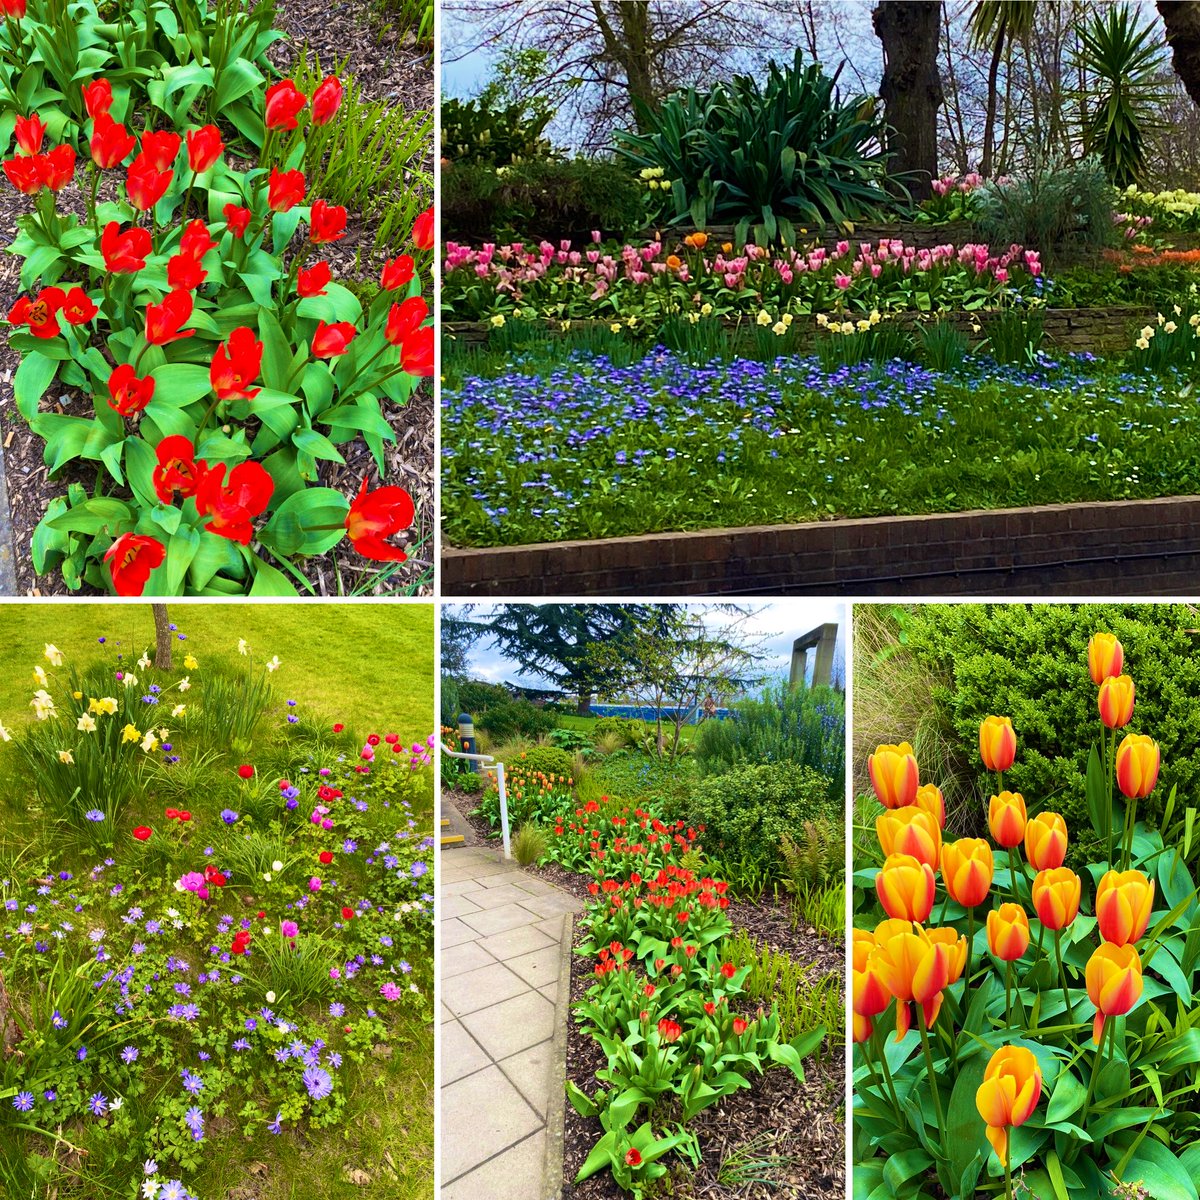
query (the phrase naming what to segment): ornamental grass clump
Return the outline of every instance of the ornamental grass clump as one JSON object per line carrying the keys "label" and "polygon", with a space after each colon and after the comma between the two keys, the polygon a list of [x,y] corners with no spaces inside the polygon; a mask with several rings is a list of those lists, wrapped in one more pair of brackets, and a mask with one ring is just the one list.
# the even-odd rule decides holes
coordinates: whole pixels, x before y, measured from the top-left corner
{"label": "ornamental grass clump", "polygon": [[1187,1097],[1194,1091],[1200,944],[1196,936],[1197,892],[1180,847],[1163,841],[1176,802],[1173,789],[1160,823],[1138,820],[1138,806],[1157,786],[1161,752],[1152,737],[1133,731],[1136,689],[1117,638],[1100,631],[1088,644],[1087,666],[1096,689],[1098,734],[1080,784],[1102,857],[1077,873],[1065,864],[1073,832],[1059,812],[1005,787],[1005,777],[1020,754],[1019,732],[1005,716],[988,716],[979,724],[979,757],[994,778],[986,838],[957,837],[945,827],[944,805],[936,783],[923,783],[909,744],[880,746],[867,760],[871,784],[882,809],[876,821],[880,850],[875,863],[857,869],[853,967],[855,1178],[904,1198],[926,1195],[934,1180],[949,1195],[969,1196],[981,1190],[1087,1199],[1124,1185],[1157,1196],[1188,1196],[1190,1126]]}

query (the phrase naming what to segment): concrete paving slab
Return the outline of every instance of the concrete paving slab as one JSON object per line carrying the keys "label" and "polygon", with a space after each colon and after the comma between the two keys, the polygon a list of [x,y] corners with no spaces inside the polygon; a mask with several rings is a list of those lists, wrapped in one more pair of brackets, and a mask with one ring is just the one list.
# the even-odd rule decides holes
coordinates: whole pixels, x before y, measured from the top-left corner
{"label": "concrete paving slab", "polygon": [[545,1119],[548,1097],[545,1082],[551,1069],[553,1054],[553,1038],[539,1043],[503,1060],[498,1064],[508,1078],[520,1091],[530,1105]]}
{"label": "concrete paving slab", "polygon": [[465,915],[461,918],[464,924],[468,925],[480,935],[485,936],[521,926],[537,923],[537,914],[530,912],[527,908],[517,904],[506,904],[493,909],[480,910],[474,913]]}
{"label": "concrete paving slab", "polygon": [[[521,1094],[496,1065],[491,1066],[441,1088],[442,1129],[441,1167],[443,1180],[451,1182],[542,1128],[541,1118],[525,1101]],[[508,1193],[492,1193],[495,1200],[506,1194],[515,1198],[527,1193],[514,1190]]]}
{"label": "concrete paving slab", "polygon": [[556,1011],[556,1005],[535,991],[526,991],[519,995],[462,1017],[463,1025],[494,1059],[498,1061],[553,1036]]}
{"label": "concrete paving slab", "polygon": [[522,901],[523,905],[539,918],[543,918],[557,913],[562,914],[582,911],[582,904],[574,897],[566,893],[560,892],[556,895],[543,895]]}
{"label": "concrete paving slab", "polygon": [[550,936],[539,928],[532,926],[521,926],[480,939],[477,944],[494,958],[503,961],[529,953],[543,948],[557,945],[557,938]]}
{"label": "concrete paving slab", "polygon": [[446,1006],[460,1017],[528,992],[528,983],[502,964],[494,962],[489,965],[442,980],[441,997]]}
{"label": "concrete paving slab", "polygon": [[441,1058],[443,1087],[487,1067],[493,1061],[458,1021],[454,1020],[444,1023],[441,1033]]}
{"label": "concrete paving slab", "polygon": [[558,946],[550,946],[519,957],[507,960],[506,964],[509,970],[514,972],[530,985],[540,989],[548,985],[557,986],[560,954]]}
{"label": "concrete paving slab", "polygon": [[492,887],[480,889],[462,894],[458,899],[472,904],[477,908],[494,907],[506,904],[519,904],[529,900],[529,894],[510,884],[503,884]]}
{"label": "concrete paving slab", "polygon": [[478,935],[476,931],[468,927],[457,919],[442,919],[439,923],[439,934],[441,947],[445,949],[478,939]]}
{"label": "concrete paving slab", "polygon": [[479,906],[470,899],[468,895],[453,895],[440,898],[440,914],[443,920],[465,916],[479,911]]}
{"label": "concrete paving slab", "polygon": [[490,964],[496,961],[478,942],[470,941],[442,950],[440,962],[440,975],[443,980]]}
{"label": "concrete paving slab", "polygon": [[549,1193],[541,1190],[543,1185],[542,1166],[546,1153],[546,1131],[541,1129],[517,1144],[444,1187],[441,1194],[444,1200],[556,1200],[558,1192]]}

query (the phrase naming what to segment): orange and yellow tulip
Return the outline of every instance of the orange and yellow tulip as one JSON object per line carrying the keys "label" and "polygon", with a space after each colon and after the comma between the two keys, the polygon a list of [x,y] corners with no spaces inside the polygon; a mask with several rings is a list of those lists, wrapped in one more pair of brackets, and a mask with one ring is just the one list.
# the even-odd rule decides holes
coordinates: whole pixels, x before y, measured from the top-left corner
{"label": "orange and yellow tulip", "polygon": [[912,1018],[910,1003],[921,1003],[926,1027],[933,1025],[940,1008],[943,990],[949,982],[950,957],[947,945],[930,939],[923,929],[900,921],[882,922],[875,932],[876,951],[873,960],[891,995],[896,998],[896,1033],[898,1041],[909,1031]]}
{"label": "orange and yellow tulip", "polygon": [[1027,819],[1026,805],[1023,796],[1019,793],[1005,791],[992,796],[989,805],[989,829],[994,840],[1001,846],[1007,849],[1011,849],[1020,844],[1024,837]]}
{"label": "orange and yellow tulip", "polygon": [[1041,871],[1035,877],[1032,887],[1032,897],[1035,910],[1043,925],[1053,931],[1062,930],[1074,920],[1079,908],[1082,886],[1081,878],[1068,868],[1060,867]]}
{"label": "orange and yellow tulip", "polygon": [[876,818],[877,834],[885,857],[898,853],[911,855],[936,870],[939,866],[941,847],[941,830],[935,818],[927,812],[914,805],[906,808],[886,810]]}
{"label": "orange and yellow tulip", "polygon": [[1136,1005],[1143,992],[1142,968],[1139,955],[1132,945],[1118,946],[1105,942],[1098,947],[1089,960],[1085,969],[1085,979],[1089,998],[1097,1010],[1094,1020],[1093,1043],[1099,1046],[1107,1017],[1127,1014]]}
{"label": "orange and yellow tulip", "polygon": [[981,757],[988,770],[1003,772],[1011,767],[1015,757],[1017,742],[1011,721],[1008,717],[988,716],[980,723],[979,744]]}
{"label": "orange and yellow tulip", "polygon": [[967,962],[967,938],[952,927],[924,929],[924,935],[931,944],[944,946],[947,953],[947,986],[953,985],[961,978]]}
{"label": "orange and yellow tulip", "polygon": [[946,890],[952,899],[967,908],[976,907],[986,899],[992,884],[994,873],[994,861],[992,849],[984,839],[965,838],[943,845],[941,868]]}
{"label": "orange and yellow tulip", "polygon": [[1027,1047],[1005,1046],[994,1052],[986,1068],[983,1082],[977,1090],[976,1099],[977,1110],[986,1123],[986,1135],[1001,1162],[1008,1165],[1009,1130],[1026,1123],[1036,1108],[1042,1090],[1042,1075],[1034,1054]]}
{"label": "orange and yellow tulip", "polygon": [[1126,675],[1119,675],[1106,678],[1102,681],[1098,695],[1098,709],[1103,724],[1110,729],[1121,729],[1131,721],[1135,700],[1135,686],[1132,678]]}
{"label": "orange and yellow tulip", "polygon": [[1059,813],[1043,812],[1030,819],[1026,825],[1024,838],[1027,860],[1035,871],[1057,868],[1063,864],[1068,843],[1068,835],[1065,820]]}
{"label": "orange and yellow tulip", "polygon": [[987,934],[989,949],[994,956],[1005,962],[1014,962],[1024,954],[1030,943],[1030,928],[1027,915],[1020,905],[1012,903],[1004,903],[1000,907],[989,912],[987,918]]}
{"label": "orange and yellow tulip", "polygon": [[853,1040],[857,1043],[868,1040],[873,1034],[873,1018],[885,1011],[892,998],[879,965],[876,953],[875,936],[869,931],[855,929],[853,933],[853,967],[852,984]]}
{"label": "orange and yellow tulip", "polygon": [[1123,647],[1113,634],[1105,632],[1099,632],[1090,639],[1088,646],[1088,658],[1089,672],[1094,683],[1099,687],[1106,678],[1121,675],[1123,666]]}
{"label": "orange and yellow tulip", "polygon": [[1096,893],[1095,910],[1101,936],[1105,942],[1120,946],[1134,943],[1143,935],[1148,925],[1154,901],[1155,885],[1145,874],[1135,869],[1120,873],[1110,870],[1100,880]]}
{"label": "orange and yellow tulip", "polygon": [[1117,749],[1116,760],[1116,779],[1121,792],[1129,799],[1141,799],[1149,795],[1156,785],[1160,764],[1160,751],[1156,743],[1149,736],[1130,734],[1124,738]]}
{"label": "orange and yellow tulip", "polygon": [[898,745],[880,744],[868,759],[868,771],[873,788],[880,802],[888,809],[908,807],[914,802],[919,785],[918,766],[910,744],[904,741]]}
{"label": "orange and yellow tulip", "polygon": [[931,866],[908,854],[894,854],[887,857],[876,877],[876,889],[881,905],[891,918],[922,923],[926,921],[933,906],[936,888],[935,876]]}
{"label": "orange and yellow tulip", "polygon": [[914,806],[927,812],[934,817],[940,830],[945,828],[945,806],[943,794],[940,788],[933,784],[924,784],[918,788],[914,802]]}

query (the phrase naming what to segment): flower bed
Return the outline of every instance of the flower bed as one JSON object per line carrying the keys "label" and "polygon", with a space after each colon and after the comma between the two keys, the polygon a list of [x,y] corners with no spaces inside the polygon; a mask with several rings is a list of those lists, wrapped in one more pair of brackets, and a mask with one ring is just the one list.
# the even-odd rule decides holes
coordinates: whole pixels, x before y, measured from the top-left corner
{"label": "flower bed", "polygon": [[103,636],[99,650],[73,661],[49,643],[35,673],[31,716],[0,725],[0,770],[23,808],[10,814],[0,888],[0,1181],[22,1190],[78,1187],[177,1200],[186,1195],[224,1195],[231,1161],[241,1178],[252,1159],[283,1188],[302,1139],[310,1169],[377,1173],[344,1167],[344,1131],[359,1124],[383,1086],[408,1133],[388,1132],[413,1158],[399,1170],[414,1194],[432,1187],[432,1132],[424,1096],[404,1097],[409,1078],[429,1075],[433,991],[433,865],[431,744],[328,720],[273,687],[280,659],[259,660],[244,640],[229,659],[180,635],[176,667],[161,669]]}

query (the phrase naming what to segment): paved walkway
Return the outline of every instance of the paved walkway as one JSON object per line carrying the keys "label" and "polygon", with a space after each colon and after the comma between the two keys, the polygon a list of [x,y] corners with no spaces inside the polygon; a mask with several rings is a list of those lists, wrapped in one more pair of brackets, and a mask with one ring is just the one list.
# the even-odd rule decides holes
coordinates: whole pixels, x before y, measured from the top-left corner
{"label": "paved walkway", "polygon": [[477,844],[444,850],[439,865],[441,1033],[441,1200],[557,1200],[561,1190],[564,1089],[572,915],[583,907],[572,896],[504,861],[501,853]]}

